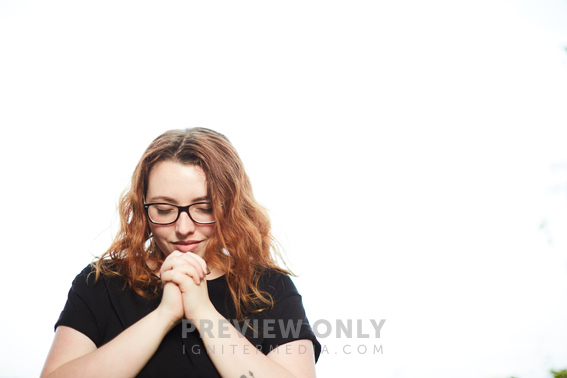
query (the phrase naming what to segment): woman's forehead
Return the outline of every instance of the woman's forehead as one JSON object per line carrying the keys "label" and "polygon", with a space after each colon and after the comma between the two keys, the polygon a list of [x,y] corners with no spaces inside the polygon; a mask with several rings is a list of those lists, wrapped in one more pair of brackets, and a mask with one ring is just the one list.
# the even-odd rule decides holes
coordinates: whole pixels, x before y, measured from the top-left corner
{"label": "woman's forehead", "polygon": [[185,202],[190,201],[207,196],[207,190],[206,175],[200,167],[195,165],[189,165],[171,161],[162,161],[153,166],[149,174],[147,193],[147,201],[153,201],[159,198],[163,199],[167,198],[176,202]]}

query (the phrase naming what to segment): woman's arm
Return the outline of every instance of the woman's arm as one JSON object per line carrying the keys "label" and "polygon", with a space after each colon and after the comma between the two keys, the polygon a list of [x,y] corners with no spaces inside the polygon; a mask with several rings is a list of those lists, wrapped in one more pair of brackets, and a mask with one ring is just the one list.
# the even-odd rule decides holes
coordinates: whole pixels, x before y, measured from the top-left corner
{"label": "woman's arm", "polygon": [[180,292],[178,286],[168,283],[164,288],[164,295],[158,308],[125,330],[108,343],[97,349],[95,344],[86,336],[70,327],[58,326],[54,340],[43,369],[41,377],[74,377],[78,376],[107,377],[132,377],[138,374],[154,354],[164,337],[183,316],[183,311]]}
{"label": "woman's arm", "polygon": [[280,346],[272,351],[266,356],[260,351],[235,329],[231,323],[216,311],[203,314],[204,318],[211,321],[194,321],[195,326],[200,333],[207,352],[222,377],[245,377],[249,378],[256,377],[315,377],[315,364],[312,340],[297,340]]}
{"label": "woman's arm", "polygon": [[300,339],[284,344],[271,351],[267,356],[275,362],[282,366],[284,366],[297,377],[315,377],[316,375],[315,367],[314,346],[312,341],[307,339]]}

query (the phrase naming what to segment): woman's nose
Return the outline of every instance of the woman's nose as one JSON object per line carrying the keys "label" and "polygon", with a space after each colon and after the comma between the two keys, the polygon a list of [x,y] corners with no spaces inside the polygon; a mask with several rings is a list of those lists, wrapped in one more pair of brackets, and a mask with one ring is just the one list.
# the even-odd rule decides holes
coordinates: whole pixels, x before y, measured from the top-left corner
{"label": "woman's nose", "polygon": [[194,232],[195,228],[195,224],[191,219],[187,213],[188,212],[182,212],[179,216],[179,218],[176,223],[176,232],[180,234],[188,234]]}

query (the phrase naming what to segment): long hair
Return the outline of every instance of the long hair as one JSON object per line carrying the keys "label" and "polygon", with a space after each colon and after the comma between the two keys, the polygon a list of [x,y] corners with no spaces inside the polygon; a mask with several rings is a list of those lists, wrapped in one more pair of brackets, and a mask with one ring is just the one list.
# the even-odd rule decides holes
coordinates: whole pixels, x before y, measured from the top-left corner
{"label": "long hair", "polygon": [[242,321],[247,314],[259,312],[273,305],[271,296],[257,288],[261,274],[269,269],[291,275],[288,270],[279,267],[275,258],[281,258],[271,231],[270,221],[265,210],[254,198],[251,184],[241,160],[233,146],[224,135],[205,128],[192,128],[184,130],[170,130],[155,139],[148,147],[135,169],[130,186],[122,195],[119,203],[120,229],[111,246],[95,263],[97,280],[101,274],[120,276],[124,278],[127,286],[141,296],[150,297],[157,295],[160,285],[156,273],[166,257],[153,240],[143,204],[148,185],[149,173],[155,164],[162,161],[170,161],[183,164],[199,166],[206,175],[207,193],[213,207],[213,213],[216,221],[213,233],[208,242],[205,253],[207,263],[226,272],[225,277],[236,308],[236,317]]}

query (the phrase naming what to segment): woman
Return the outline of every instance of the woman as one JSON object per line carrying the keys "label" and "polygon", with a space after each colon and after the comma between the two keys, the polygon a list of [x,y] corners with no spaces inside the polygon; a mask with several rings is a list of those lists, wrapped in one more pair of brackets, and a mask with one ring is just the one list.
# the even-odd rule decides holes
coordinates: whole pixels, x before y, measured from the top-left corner
{"label": "woman", "polygon": [[121,229],[109,250],[97,261],[83,270],[74,281],[66,304],[56,325],[55,337],[42,373],[44,377],[72,376],[123,377],[129,376],[262,377],[315,376],[314,364],[320,352],[320,346],[307,321],[301,300],[286,270],[279,268],[270,254],[274,247],[267,215],[254,199],[249,179],[234,148],[223,135],[204,128],[168,131],[152,142],[135,169],[130,189],[121,197],[120,205]]}

